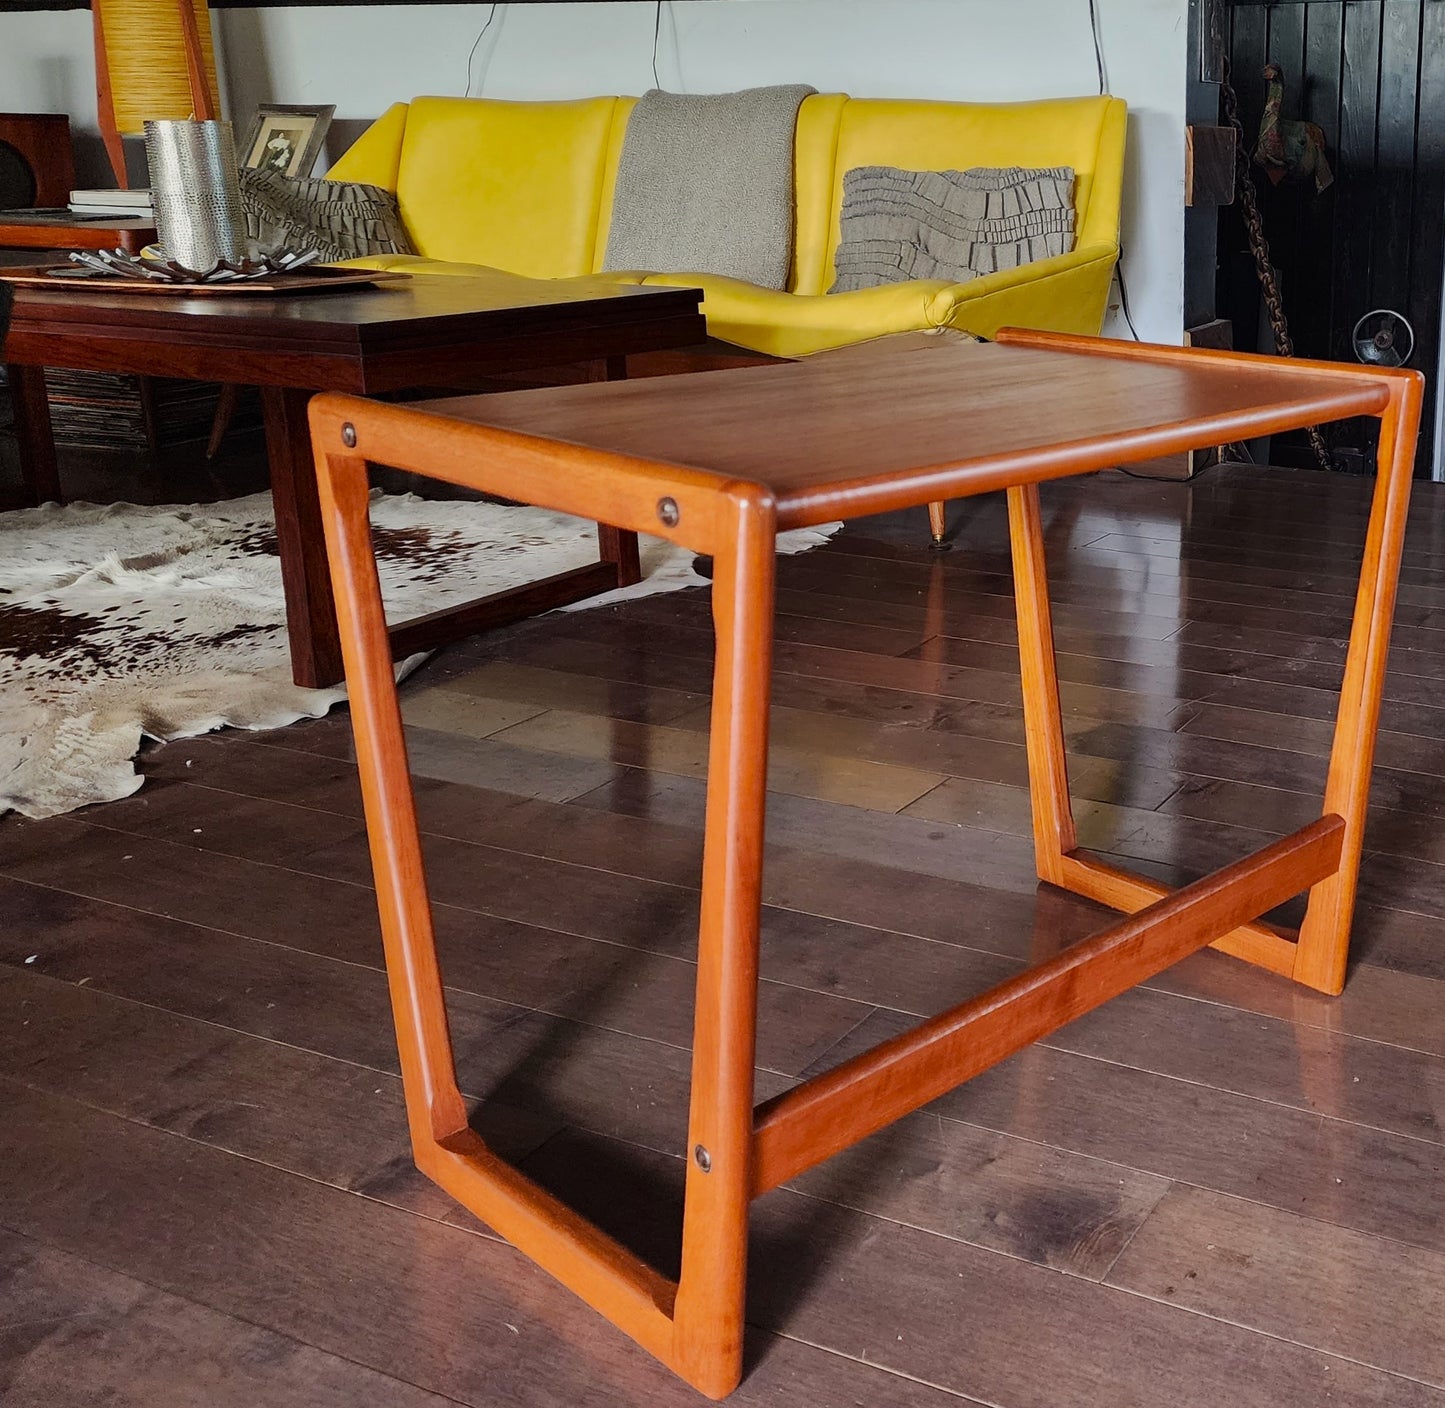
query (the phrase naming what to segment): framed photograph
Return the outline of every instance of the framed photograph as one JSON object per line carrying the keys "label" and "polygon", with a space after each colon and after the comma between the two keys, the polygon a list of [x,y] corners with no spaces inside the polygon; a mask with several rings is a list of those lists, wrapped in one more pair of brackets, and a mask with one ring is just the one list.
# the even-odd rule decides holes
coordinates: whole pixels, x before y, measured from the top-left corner
{"label": "framed photograph", "polygon": [[313,106],[264,104],[259,106],[251,131],[238,152],[245,167],[271,169],[293,177],[309,177],[320,153],[335,110],[334,105]]}

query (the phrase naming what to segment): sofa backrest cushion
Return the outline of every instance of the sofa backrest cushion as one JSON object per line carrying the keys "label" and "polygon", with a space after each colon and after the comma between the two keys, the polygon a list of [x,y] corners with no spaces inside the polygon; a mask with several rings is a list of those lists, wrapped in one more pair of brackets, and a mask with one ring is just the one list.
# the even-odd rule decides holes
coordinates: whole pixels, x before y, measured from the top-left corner
{"label": "sofa backrest cushion", "polygon": [[1107,147],[1114,127],[1122,142],[1123,102],[1105,97],[1004,104],[979,104],[909,100],[848,99],[840,114],[828,209],[828,227],[821,264],[808,284],[799,283],[799,293],[822,293],[831,285],[846,172],[860,167],[891,166],[916,171],[961,170],[973,167],[1071,167],[1075,173],[1076,243],[1079,247],[1117,239],[1117,189],[1111,200],[1101,203],[1098,220],[1089,219],[1095,172],[1100,169],[1101,146]]}
{"label": "sofa backrest cushion", "polygon": [[418,251],[428,257],[485,264],[536,278],[586,274],[594,269],[599,209],[617,102],[613,97],[557,102],[521,102],[431,97],[411,102],[401,146],[396,189],[403,218]]}
{"label": "sofa backrest cushion", "polygon": [[410,108],[409,103],[399,102],[392,105],[363,132],[326,174],[328,179],[376,185],[394,193],[397,187],[401,151]]}

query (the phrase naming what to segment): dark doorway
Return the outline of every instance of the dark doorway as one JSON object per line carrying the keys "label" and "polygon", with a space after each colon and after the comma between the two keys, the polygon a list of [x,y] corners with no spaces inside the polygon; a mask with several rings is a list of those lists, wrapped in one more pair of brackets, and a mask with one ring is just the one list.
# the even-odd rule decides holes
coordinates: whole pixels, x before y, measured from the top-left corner
{"label": "dark doorway", "polygon": [[[1264,66],[1269,60],[1282,65],[1285,77],[1284,116],[1317,123],[1324,132],[1335,184],[1317,196],[1312,185],[1275,187],[1254,167],[1272,260],[1280,272],[1284,304],[1298,355],[1352,361],[1351,332],[1361,315],[1378,308],[1391,308],[1408,318],[1417,339],[1410,363],[1431,380],[1417,461],[1421,476],[1430,476],[1445,234],[1445,4],[1430,0],[1279,0],[1275,3],[1235,3],[1230,8],[1229,45],[1232,74],[1248,144],[1253,148],[1265,102]],[[1220,211],[1218,308],[1234,325],[1236,347],[1253,348],[1260,319],[1259,292],[1237,203]],[[1366,468],[1372,463],[1373,445],[1362,421],[1331,428],[1327,438],[1339,469]],[[1278,439],[1270,455],[1277,463],[1311,465],[1315,462],[1302,435]]]}

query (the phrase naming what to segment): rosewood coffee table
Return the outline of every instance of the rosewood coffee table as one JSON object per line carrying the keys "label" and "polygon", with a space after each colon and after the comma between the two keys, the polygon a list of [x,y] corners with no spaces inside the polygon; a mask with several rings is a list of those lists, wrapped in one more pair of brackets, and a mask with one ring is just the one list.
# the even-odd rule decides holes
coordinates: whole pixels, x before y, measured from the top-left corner
{"label": "rosewood coffee table", "polygon": [[[749,1202],[1207,944],[1329,994],[1342,989],[1423,382],[1415,373],[1004,331],[995,346],[917,338],[793,365],[460,400],[405,410],[332,395],[314,400],[311,415],[414,1153],[420,1169],[703,1393],[723,1397],[740,1379]],[[366,459],[656,535],[713,558],[716,639],[681,1277],[667,1279],[498,1158],[472,1130],[456,1078],[387,634],[367,525]],[[753,1090],[776,533],[784,529],[1006,489],[1014,569],[1037,874],[1128,916],[1024,973],[755,1107]],[[1078,848],[1069,797],[1037,486],[1042,481],[1357,414],[1380,419],[1379,466],[1320,817],[1254,854],[1178,890],[1123,870]],[[1305,890],[1309,901],[1297,932],[1264,923],[1259,917]]]}
{"label": "rosewood coffee table", "polygon": [[[506,277],[418,277],[356,290],[276,297],[242,293],[199,296],[18,287],[10,333],[5,342],[23,476],[34,500],[61,499],[45,386],[46,365],[257,385],[261,391],[295,681],[309,687],[335,684],[343,674],[305,414],[310,396],[319,389],[367,394],[463,385],[476,377],[581,361],[597,361],[612,375],[624,376],[626,355],[685,347],[706,337],[698,290],[631,287],[601,280],[529,280]],[[638,580],[635,533],[600,527],[600,562],[525,588],[406,623],[392,633],[398,658],[466,633]]]}

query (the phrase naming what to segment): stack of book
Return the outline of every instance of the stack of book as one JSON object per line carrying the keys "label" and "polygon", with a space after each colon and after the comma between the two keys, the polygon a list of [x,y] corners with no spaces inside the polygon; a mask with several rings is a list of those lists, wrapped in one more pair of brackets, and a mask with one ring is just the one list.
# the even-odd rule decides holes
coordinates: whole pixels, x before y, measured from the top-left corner
{"label": "stack of book", "polygon": [[86,216],[109,216],[119,218],[154,219],[150,189],[95,189],[70,191],[69,209],[71,213]]}
{"label": "stack of book", "polygon": [[[151,452],[206,441],[212,427],[219,390],[216,384],[57,368],[49,368],[46,375],[54,441],[61,446],[118,452]],[[233,429],[258,429],[261,421],[259,400],[248,390],[233,420]]]}

